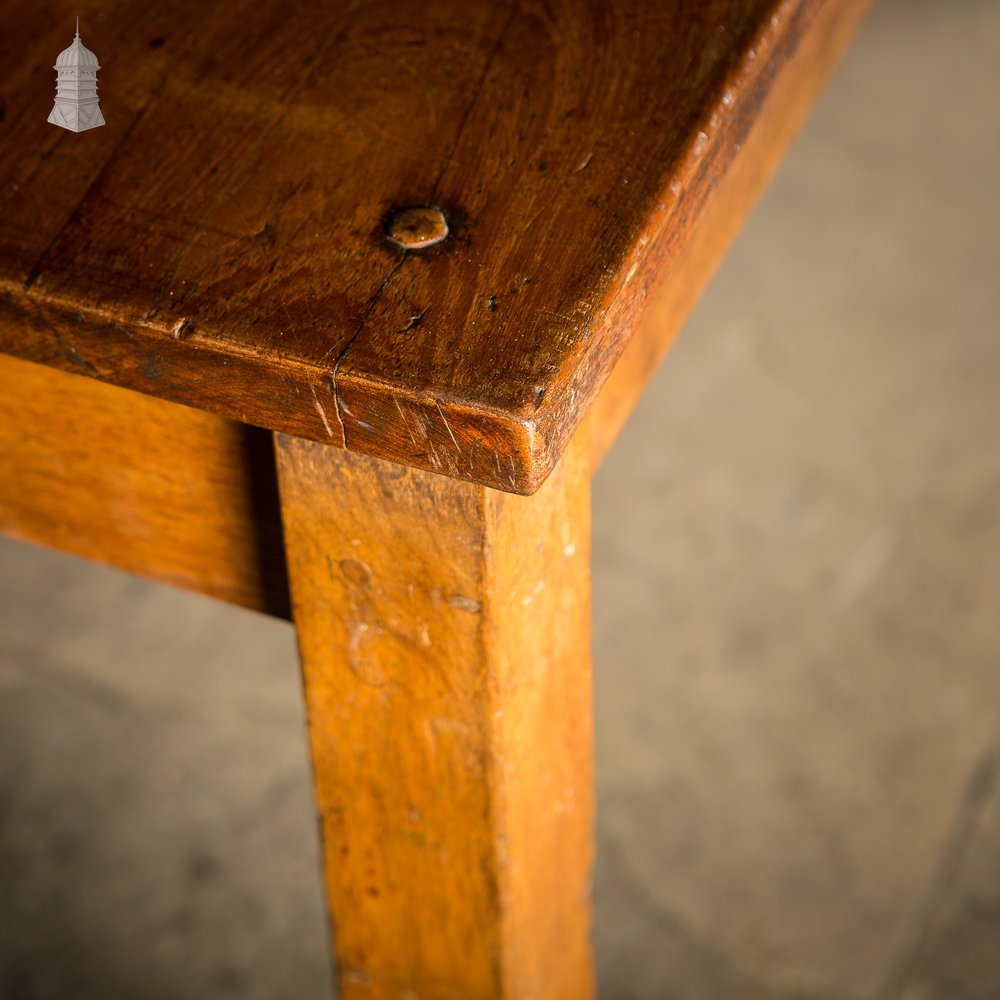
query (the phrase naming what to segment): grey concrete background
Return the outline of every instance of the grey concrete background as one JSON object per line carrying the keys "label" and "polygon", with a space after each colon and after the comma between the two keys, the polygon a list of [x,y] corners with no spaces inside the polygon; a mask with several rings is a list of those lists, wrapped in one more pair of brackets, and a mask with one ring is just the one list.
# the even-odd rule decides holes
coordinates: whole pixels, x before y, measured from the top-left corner
{"label": "grey concrete background", "polygon": [[[686,1000],[983,1000],[1000,997],[1000,262],[997,239],[1000,144],[1000,4],[987,0],[883,0],[595,483],[595,636],[599,802],[595,937],[602,997]],[[32,547],[0,543],[0,998],[322,998],[330,984],[293,635],[289,626]]]}

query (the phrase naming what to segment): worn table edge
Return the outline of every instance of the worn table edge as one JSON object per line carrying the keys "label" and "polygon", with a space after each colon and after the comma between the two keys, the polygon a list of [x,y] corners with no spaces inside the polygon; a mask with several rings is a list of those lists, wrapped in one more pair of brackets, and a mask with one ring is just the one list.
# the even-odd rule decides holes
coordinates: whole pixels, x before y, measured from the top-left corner
{"label": "worn table edge", "polygon": [[[570,376],[559,393],[546,393],[525,385],[503,409],[477,398],[474,387],[459,395],[392,383],[365,371],[341,371],[342,363],[322,365],[237,348],[231,341],[213,340],[209,332],[154,322],[122,321],[110,307],[88,307],[72,300],[39,295],[35,289],[0,278],[0,351],[273,430],[514,493],[532,494],[544,483],[626,347],[651,296],[663,282],[717,184],[738,153],[774,83],[796,48],[798,33],[814,29],[817,21],[836,16],[838,0],[810,7],[801,0],[781,0],[729,74],[715,101],[692,129],[681,155],[658,185],[661,196],[600,290],[589,324],[593,330],[564,361]],[[253,398],[236,398],[211,392],[212,380],[241,372],[248,372],[258,389]],[[385,401],[378,424],[357,413],[357,400],[365,394]],[[129,364],[113,368],[106,359],[115,355],[104,347],[106,341],[128,342]],[[29,327],[40,338],[7,342],[2,328],[5,323]],[[453,416],[474,429],[458,441],[452,429]],[[421,417],[421,441],[413,441],[412,414]]]}

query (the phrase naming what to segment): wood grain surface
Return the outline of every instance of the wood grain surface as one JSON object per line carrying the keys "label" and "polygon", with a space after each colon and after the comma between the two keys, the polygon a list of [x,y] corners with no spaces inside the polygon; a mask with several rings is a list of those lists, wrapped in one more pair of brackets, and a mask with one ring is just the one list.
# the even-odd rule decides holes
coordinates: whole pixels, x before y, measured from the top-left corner
{"label": "wood grain surface", "polygon": [[[666,265],[657,287],[645,291],[646,303],[628,343],[593,404],[590,416],[595,471],[612,445],[640,397],[763,190],[867,12],[870,2],[828,4],[818,12],[812,29],[804,35],[781,74],[777,77],[730,166],[718,179],[684,245]],[[825,198],[824,192],[817,190],[816,199]]]}
{"label": "wood grain surface", "polygon": [[[271,434],[218,416],[0,355],[0,533],[87,557],[145,577],[285,618],[290,616]],[[54,399],[59,400],[63,415],[53,410]]]}
{"label": "wood grain surface", "polygon": [[519,998],[586,1000],[593,990],[589,947],[593,806],[589,593],[589,442],[580,433],[545,486],[533,498],[518,497],[297,439],[280,437],[277,450],[295,619],[302,658],[309,733],[342,997]]}
{"label": "wood grain surface", "polygon": [[[522,3],[404,0],[390,4],[257,2],[214,5],[104,0],[85,13],[80,33],[101,59],[100,90],[107,126],[78,136],[45,123],[54,85],[51,61],[69,41],[74,7],[3,0],[0,76],[4,105],[0,151],[0,350],[274,429],[514,492],[533,492],[550,471],[629,340],[647,298],[678,258],[777,80],[795,72],[810,89],[817,69],[789,59],[806,38],[837,49],[831,22],[855,18],[868,0],[526,0]],[[413,206],[439,205],[448,218],[449,238],[423,250],[405,251],[385,236],[393,211]]]}

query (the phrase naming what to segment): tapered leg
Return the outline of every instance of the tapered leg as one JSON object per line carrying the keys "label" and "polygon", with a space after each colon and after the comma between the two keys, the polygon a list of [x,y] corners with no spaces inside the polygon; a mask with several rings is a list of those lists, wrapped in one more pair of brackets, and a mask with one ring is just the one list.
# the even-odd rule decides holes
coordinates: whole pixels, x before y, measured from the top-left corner
{"label": "tapered leg", "polygon": [[589,455],[581,434],[547,484],[532,498],[517,497],[293,438],[277,437],[277,456],[293,604],[302,661],[310,743],[342,997],[494,998],[586,998],[593,993],[590,947],[590,877],[593,823],[589,552]]}

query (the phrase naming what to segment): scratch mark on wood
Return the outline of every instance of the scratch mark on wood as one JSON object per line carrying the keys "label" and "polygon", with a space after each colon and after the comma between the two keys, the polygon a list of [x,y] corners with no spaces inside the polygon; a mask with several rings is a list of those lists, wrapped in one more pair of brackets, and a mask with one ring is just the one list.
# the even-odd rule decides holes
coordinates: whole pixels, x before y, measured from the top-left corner
{"label": "scratch mark on wood", "polygon": [[425,617],[421,622],[418,632],[419,645],[424,648],[430,648],[432,645],[432,641],[429,628],[429,621]]}
{"label": "scratch mark on wood", "polygon": [[329,436],[333,437],[335,436],[325,410],[319,400],[314,386],[310,385],[310,390],[314,401],[314,405],[318,413]]}
{"label": "scratch mark on wood", "polygon": [[444,426],[457,450],[461,450],[459,444],[437,400],[435,400],[434,404]]}
{"label": "scratch mark on wood", "polygon": [[412,314],[407,324],[400,332],[405,333],[420,326],[424,317],[430,309],[426,307],[418,313]]}
{"label": "scratch mark on wood", "polygon": [[53,328],[54,337],[60,349],[64,355],[70,362],[86,371],[90,374],[96,376],[99,370],[89,361],[83,358],[76,349],[70,344]]}
{"label": "scratch mark on wood", "polygon": [[473,442],[469,457],[469,468],[470,474],[474,474],[474,462],[477,451],[483,439],[480,437]]}
{"label": "scratch mark on wood", "polygon": [[573,322],[573,318],[564,314],[545,308],[541,308],[539,311],[564,320],[568,322]]}
{"label": "scratch mark on wood", "polygon": [[409,423],[398,399],[394,397],[393,401],[398,412],[399,412],[402,423],[413,445],[418,447],[418,442],[414,436]]}

